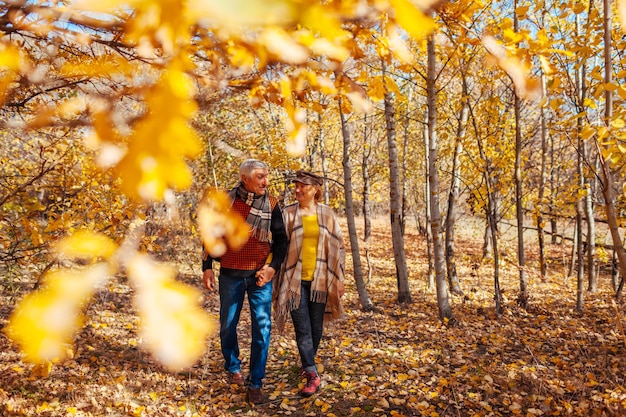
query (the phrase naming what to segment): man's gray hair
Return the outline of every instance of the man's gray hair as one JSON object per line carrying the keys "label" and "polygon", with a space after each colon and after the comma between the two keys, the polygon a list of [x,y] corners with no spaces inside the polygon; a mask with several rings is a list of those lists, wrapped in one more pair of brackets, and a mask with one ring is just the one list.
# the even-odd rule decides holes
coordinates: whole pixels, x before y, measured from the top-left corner
{"label": "man's gray hair", "polygon": [[252,172],[256,169],[261,169],[268,170],[268,166],[263,162],[259,160],[255,159],[248,159],[240,165],[239,172],[240,176],[244,176],[247,178],[251,178]]}

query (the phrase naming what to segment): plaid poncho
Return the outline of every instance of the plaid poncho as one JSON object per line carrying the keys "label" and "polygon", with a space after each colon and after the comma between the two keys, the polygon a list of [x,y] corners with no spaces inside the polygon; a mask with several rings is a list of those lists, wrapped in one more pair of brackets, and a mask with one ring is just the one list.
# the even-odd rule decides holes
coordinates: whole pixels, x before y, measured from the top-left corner
{"label": "plaid poncho", "polygon": [[[340,318],[344,312],[338,290],[338,284],[344,280],[345,249],[339,225],[335,215],[331,208],[325,205],[317,204],[317,216],[319,228],[319,234],[316,264],[311,289],[311,302],[326,303],[326,322]],[[298,308],[300,301],[301,275],[302,262],[301,255],[303,232],[302,219],[299,208],[299,204],[295,203],[284,208],[283,213],[289,244],[286,258],[277,277],[274,278],[274,317],[276,326],[281,332],[290,312]]]}

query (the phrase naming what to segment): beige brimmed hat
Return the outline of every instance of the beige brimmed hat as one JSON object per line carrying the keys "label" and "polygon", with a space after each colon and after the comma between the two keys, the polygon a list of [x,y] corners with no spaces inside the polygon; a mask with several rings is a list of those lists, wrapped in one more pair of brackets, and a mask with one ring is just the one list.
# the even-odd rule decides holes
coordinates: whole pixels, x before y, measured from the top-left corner
{"label": "beige brimmed hat", "polygon": [[299,182],[303,184],[307,184],[311,185],[322,186],[323,184],[323,180],[320,176],[307,171],[302,170],[298,170],[295,177],[291,182]]}

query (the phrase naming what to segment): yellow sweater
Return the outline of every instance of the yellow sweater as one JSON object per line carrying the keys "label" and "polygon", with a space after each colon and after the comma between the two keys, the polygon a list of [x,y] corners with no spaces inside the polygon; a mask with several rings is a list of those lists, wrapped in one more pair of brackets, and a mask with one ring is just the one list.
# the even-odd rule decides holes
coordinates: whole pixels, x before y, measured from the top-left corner
{"label": "yellow sweater", "polygon": [[311,281],[315,270],[317,255],[317,250],[319,234],[319,227],[316,213],[315,215],[304,216],[302,217],[303,229],[302,252],[302,266],[301,281]]}

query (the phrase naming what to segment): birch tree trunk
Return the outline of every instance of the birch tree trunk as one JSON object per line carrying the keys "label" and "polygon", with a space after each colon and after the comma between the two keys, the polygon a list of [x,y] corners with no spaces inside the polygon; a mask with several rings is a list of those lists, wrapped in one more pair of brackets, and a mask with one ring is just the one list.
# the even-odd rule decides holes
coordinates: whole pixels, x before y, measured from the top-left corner
{"label": "birch tree trunk", "polygon": [[367,115],[364,115],[363,131],[364,141],[361,166],[363,185],[363,190],[362,197],[363,201],[364,233],[364,240],[367,244],[371,235],[371,207],[370,203],[371,181],[369,170],[372,148],[371,132],[369,128],[369,123]]}
{"label": "birch tree trunk", "polygon": [[362,201],[363,207],[364,237],[365,254],[368,270],[366,283],[369,284],[373,271],[370,259],[369,242],[371,235],[372,228],[371,223],[371,207],[370,203],[371,181],[369,170],[372,148],[372,136],[367,115],[364,115],[363,131],[364,141],[361,166],[363,186]]}
{"label": "birch tree trunk", "polygon": [[491,170],[491,163],[487,158],[474,114],[471,105],[469,109],[477,142],[479,154],[484,164],[483,174],[483,178],[485,182],[487,198],[487,204],[485,208],[486,222],[485,240],[487,240],[487,235],[489,235],[491,244],[494,273],[494,298],[496,314],[499,318],[503,313],[502,300],[502,294],[500,289],[499,276],[499,260],[498,237],[498,217],[497,212],[498,202],[498,198],[494,189],[493,184]]}
{"label": "birch tree trunk", "polygon": [[463,136],[464,138],[469,113],[468,92],[467,83],[465,77],[465,73],[462,76],[462,91],[463,101],[457,128],[456,143],[453,156],[452,175],[451,185],[448,200],[448,210],[445,223],[445,254],[448,280],[451,292],[458,295],[463,295],[456,268],[455,257],[455,226],[457,214],[458,200],[460,192],[461,183],[460,164],[460,158],[463,151]]}
{"label": "birch tree trunk", "polygon": [[[620,298],[626,276],[626,252],[619,231],[614,198],[613,182],[609,158],[601,160],[603,179],[602,187],[605,204],[606,218],[618,260],[621,279],[615,297]],[[611,2],[608,0],[604,0],[603,4],[604,8],[604,45],[605,83],[612,83],[612,68],[611,53],[612,49],[611,36],[612,27],[611,22]],[[609,125],[612,117],[613,109],[613,99],[611,89],[605,89],[605,123]],[[596,136],[595,146],[597,147],[598,155],[602,155]]]}
{"label": "birch tree trunk", "polygon": [[427,124],[429,144],[428,150],[429,158],[429,173],[431,224],[433,239],[433,249],[435,272],[435,277],[439,315],[440,320],[454,320],[451,307],[449,301],[448,288],[445,271],[444,243],[442,236],[442,223],[439,205],[438,148],[436,128],[437,123],[436,88],[436,64],[435,43],[432,34],[427,41],[427,76],[426,80],[427,90],[428,125]]}
{"label": "birch tree trunk", "polygon": [[[578,117],[576,122],[577,154],[577,170],[579,191],[575,206],[576,214],[576,231],[577,239],[575,247],[576,251],[577,280],[576,303],[576,311],[581,312],[583,308],[584,294],[584,284],[583,280],[584,276],[584,243],[582,231],[583,229],[583,198],[582,193],[585,189],[584,170],[583,166],[584,160],[584,154],[583,149],[584,145],[582,137],[583,125],[582,117]],[[586,96],[585,78],[586,68],[586,63],[583,61],[582,65],[576,69],[575,78],[577,109],[579,116],[584,110],[584,103]],[[580,18],[577,14],[575,22],[576,26],[576,32],[580,37],[581,31]],[[574,264],[574,257],[571,264]]]}
{"label": "birch tree trunk", "polygon": [[[547,129],[545,105],[542,105],[540,111],[540,118],[541,128],[540,132],[541,138],[541,159],[540,174],[538,190],[536,219],[539,251],[539,262],[541,279],[544,283],[547,279],[547,265],[545,257],[545,237],[543,213],[544,209],[544,197],[546,178],[546,166],[548,151],[548,134]],[[541,78],[542,90],[545,98],[546,93],[546,75],[542,74]]]}
{"label": "birch tree trunk", "polygon": [[[325,133],[323,127],[322,121],[322,117],[321,113],[318,113],[319,135],[319,153],[321,162],[322,170],[324,177],[328,177],[328,172],[326,155],[325,146]],[[323,190],[323,194],[324,204],[328,205],[330,198],[329,194],[329,190],[326,185]]]}
{"label": "birch tree trunk", "polygon": [[410,137],[410,107],[413,93],[413,89],[410,87],[407,99],[406,108],[403,119],[403,145],[401,161],[402,161],[401,174],[402,179],[401,183],[402,187],[402,212],[401,216],[402,222],[402,234],[404,237],[408,213],[407,188],[406,174],[407,170],[406,165],[408,144]]}
{"label": "birch tree trunk", "polygon": [[350,159],[349,158],[351,141],[348,127],[341,106],[341,98],[338,102],[338,108],[340,117],[343,142],[343,157],[342,161],[344,177],[344,189],[347,221],[354,274],[355,282],[361,306],[364,311],[369,311],[373,310],[373,304],[368,295],[363,277],[359,249],[358,239],[355,221],[355,217],[354,206],[352,196],[352,185],[351,180],[352,176]]}
{"label": "birch tree trunk", "polygon": [[[396,267],[396,272],[398,291],[398,297],[397,299],[399,303],[410,303],[411,299],[405,253],[404,240],[402,226],[403,222],[402,217],[402,198],[400,180],[398,153],[396,138],[395,113],[391,92],[385,90],[384,101],[384,105],[386,128],[386,134],[388,145],[388,157],[390,184],[390,214],[392,241],[393,250]],[[383,62],[383,75],[385,72],[385,67]]]}
{"label": "birch tree trunk", "polygon": [[[593,173],[584,176],[584,188],[586,192],[584,196],[584,210],[587,227],[586,247],[587,253],[587,291],[594,293],[597,291],[597,273],[595,265],[596,249],[596,233],[593,198],[594,188]],[[587,144],[582,144],[583,159],[587,161],[590,166],[593,166]]]}
{"label": "birch tree trunk", "polygon": [[[521,108],[521,98],[515,93],[514,100],[515,128],[515,167],[514,171],[515,193],[517,226],[518,260],[520,291],[517,301],[522,308],[527,309],[529,300],[528,287],[526,272],[524,242],[524,218],[523,199],[522,176],[522,161]],[[514,18],[514,32],[518,34],[519,30],[518,14],[513,12]],[[516,11],[518,2],[514,0],[514,8]]]}
{"label": "birch tree trunk", "polygon": [[431,289],[435,287],[435,274],[433,250],[433,237],[431,225],[430,184],[429,185],[430,172],[429,143],[428,114],[426,110],[425,115],[426,119],[424,124],[426,127],[424,130],[423,136],[426,150],[425,154],[424,169],[426,181],[424,183],[425,208],[427,249],[428,271],[427,275],[428,283],[428,288]]}

